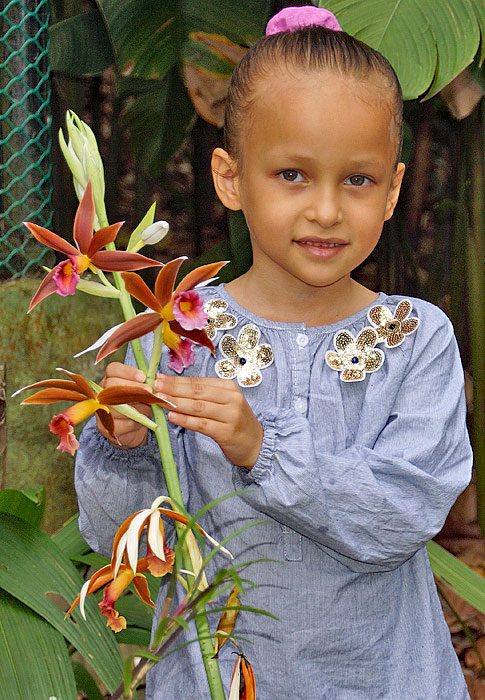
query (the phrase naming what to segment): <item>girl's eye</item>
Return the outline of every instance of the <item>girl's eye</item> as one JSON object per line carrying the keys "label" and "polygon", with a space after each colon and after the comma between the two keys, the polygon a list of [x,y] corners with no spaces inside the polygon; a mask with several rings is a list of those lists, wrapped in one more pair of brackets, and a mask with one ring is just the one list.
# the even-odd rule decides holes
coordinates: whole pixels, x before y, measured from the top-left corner
{"label": "girl's eye", "polygon": [[279,174],[285,181],[290,182],[303,182],[303,177],[299,171],[295,170],[288,169],[280,172]]}
{"label": "girl's eye", "polygon": [[345,180],[345,184],[350,184],[354,186],[360,187],[367,183],[371,182],[369,178],[365,176],[361,175],[355,175],[351,176]]}

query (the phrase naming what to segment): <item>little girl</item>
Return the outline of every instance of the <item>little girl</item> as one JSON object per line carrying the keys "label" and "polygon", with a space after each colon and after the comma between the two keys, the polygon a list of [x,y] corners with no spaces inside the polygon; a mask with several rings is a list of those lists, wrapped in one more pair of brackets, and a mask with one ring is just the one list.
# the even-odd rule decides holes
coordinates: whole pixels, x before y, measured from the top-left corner
{"label": "little girl", "polygon": [[[255,564],[247,573],[258,587],[249,589],[243,603],[271,611],[279,620],[242,612],[235,633],[252,641],[244,649],[255,670],[259,700],[464,700],[469,697],[442,613],[424,544],[441,529],[449,509],[470,478],[471,456],[465,425],[463,372],[451,324],[440,310],[427,302],[374,292],[353,281],[350,274],[371,253],[395,207],[404,171],[401,161],[402,99],[397,77],[385,57],[340,30],[333,14],[314,7],[285,9],[269,23],[267,34],[248,51],[235,71],[228,95],[224,147],[214,150],[212,165],[216,193],[227,208],[244,211],[251,237],[253,260],[251,270],[228,284],[201,289],[210,319],[208,329],[218,350],[215,358],[204,348],[197,348],[195,364],[178,377],[164,363],[155,386],[177,406],[167,414],[186,505],[192,514],[210,500],[238,489],[242,493],[211,510],[202,524],[219,539],[251,521],[264,519],[231,542],[239,562],[264,558],[283,562]],[[85,428],[78,456],[76,482],[80,505],[80,528],[93,548],[109,556],[115,530],[130,513],[147,506],[165,489],[158,453],[145,428],[119,416],[115,429],[123,449],[108,440],[104,429],[93,422]],[[148,700],[206,700],[209,694],[198,646],[191,643],[152,670],[147,691]],[[145,381],[144,373],[128,365],[113,363],[107,369],[104,385]],[[221,672],[227,688],[235,659],[228,643],[220,653]],[[152,339],[143,338],[148,353]]]}

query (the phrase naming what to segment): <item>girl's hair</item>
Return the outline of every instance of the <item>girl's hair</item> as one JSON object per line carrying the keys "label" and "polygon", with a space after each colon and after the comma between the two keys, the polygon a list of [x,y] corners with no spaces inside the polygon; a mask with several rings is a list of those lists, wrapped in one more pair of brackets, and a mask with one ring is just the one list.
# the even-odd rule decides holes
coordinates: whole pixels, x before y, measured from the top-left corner
{"label": "girl's hair", "polygon": [[335,31],[319,26],[307,26],[294,31],[281,32],[262,37],[248,51],[234,70],[229,88],[225,110],[224,131],[224,147],[233,158],[241,163],[240,138],[241,127],[250,113],[251,107],[256,97],[255,89],[258,79],[271,75],[275,66],[285,65],[290,68],[317,71],[326,69],[361,80],[373,75],[384,79],[389,87],[396,135],[396,165],[400,157],[402,142],[403,103],[401,86],[394,70],[388,60],[384,56],[361,41],[342,31]]}

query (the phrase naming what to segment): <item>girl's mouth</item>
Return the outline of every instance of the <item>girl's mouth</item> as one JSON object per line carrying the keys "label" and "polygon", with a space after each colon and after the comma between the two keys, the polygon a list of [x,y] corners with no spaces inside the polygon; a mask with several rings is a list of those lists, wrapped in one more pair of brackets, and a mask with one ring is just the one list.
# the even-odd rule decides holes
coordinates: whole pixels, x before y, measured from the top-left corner
{"label": "girl's mouth", "polygon": [[312,256],[327,259],[331,258],[337,255],[347,244],[346,242],[340,239],[331,239],[323,240],[315,238],[307,238],[293,241],[300,247]]}

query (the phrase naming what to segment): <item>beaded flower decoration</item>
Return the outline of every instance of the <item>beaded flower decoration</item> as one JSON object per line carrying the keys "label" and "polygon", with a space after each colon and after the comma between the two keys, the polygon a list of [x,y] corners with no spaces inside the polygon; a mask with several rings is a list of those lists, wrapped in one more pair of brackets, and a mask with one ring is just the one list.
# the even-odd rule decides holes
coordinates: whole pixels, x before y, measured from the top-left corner
{"label": "beaded flower decoration", "polygon": [[335,370],[341,372],[340,379],[345,382],[362,381],[368,373],[376,371],[382,366],[384,359],[384,353],[375,346],[378,341],[378,334],[373,328],[367,327],[360,331],[356,339],[348,330],[338,331],[334,338],[334,345],[337,352],[327,351],[325,358],[328,365]]}
{"label": "beaded flower decoration", "polygon": [[405,336],[414,333],[420,324],[419,319],[415,318],[408,318],[412,310],[412,305],[410,301],[406,299],[399,303],[393,316],[387,307],[380,305],[373,306],[367,313],[369,321],[376,329],[379,338],[378,342],[384,342],[387,348],[397,347],[405,340]]}
{"label": "beaded flower decoration", "polygon": [[258,345],[261,334],[259,328],[252,324],[247,324],[241,328],[237,340],[232,335],[227,334],[222,337],[219,346],[221,353],[226,357],[215,364],[215,371],[218,377],[229,379],[237,378],[238,384],[242,387],[251,387],[258,386],[262,380],[261,370],[272,364],[274,359],[272,347],[268,344]]}
{"label": "beaded flower decoration", "polygon": [[217,298],[209,301],[204,304],[204,311],[209,318],[205,330],[208,337],[211,341],[214,339],[218,330],[229,330],[233,328],[237,325],[237,319],[233,314],[227,313],[226,314],[227,304],[223,299]]}

